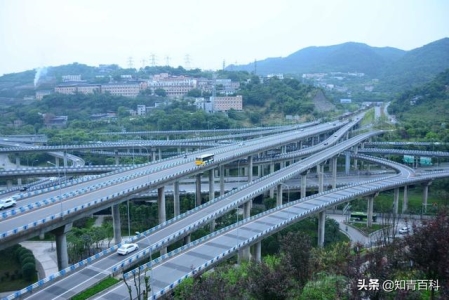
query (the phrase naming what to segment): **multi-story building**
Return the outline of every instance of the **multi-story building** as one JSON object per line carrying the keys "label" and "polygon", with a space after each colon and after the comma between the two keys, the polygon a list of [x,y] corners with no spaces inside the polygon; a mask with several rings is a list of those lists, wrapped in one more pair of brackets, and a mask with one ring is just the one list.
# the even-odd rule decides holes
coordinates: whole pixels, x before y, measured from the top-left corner
{"label": "multi-story building", "polygon": [[39,90],[38,92],[37,90],[35,96],[36,100],[42,100],[44,96],[49,95],[53,92],[50,90]]}
{"label": "multi-story building", "polygon": [[211,97],[211,101],[213,105],[213,110],[214,112],[219,111],[227,111],[231,109],[238,110],[242,110],[243,108],[243,100],[241,95],[237,95],[239,96],[232,97],[228,96],[224,97]]}
{"label": "multi-story building", "polygon": [[140,93],[141,87],[140,83],[136,82],[129,82],[125,83],[113,83],[105,84],[101,85],[101,91],[102,93],[109,92],[110,94],[118,96],[135,97]]}
{"label": "multi-story building", "polygon": [[81,75],[62,75],[62,81],[65,82],[77,82],[82,81],[81,79]]}
{"label": "multi-story building", "polygon": [[152,80],[148,80],[148,88],[151,88],[153,91],[157,89],[162,89],[166,91],[167,97],[174,98],[180,98],[186,96],[189,91],[197,87],[197,83],[196,79],[186,77],[182,76],[176,77],[169,77],[168,74],[161,74],[153,76]]}
{"label": "multi-story building", "polygon": [[55,93],[68,94],[82,93],[85,94],[91,94],[97,91],[98,93],[100,90],[100,85],[90,84],[62,84],[55,87]]}

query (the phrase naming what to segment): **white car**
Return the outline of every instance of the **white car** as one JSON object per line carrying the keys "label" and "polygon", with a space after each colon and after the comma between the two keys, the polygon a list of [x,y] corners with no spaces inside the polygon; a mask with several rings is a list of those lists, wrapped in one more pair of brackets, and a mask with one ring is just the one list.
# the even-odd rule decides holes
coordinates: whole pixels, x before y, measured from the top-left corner
{"label": "white car", "polygon": [[6,209],[4,208],[14,207],[16,204],[16,200],[11,197],[3,199],[0,199],[0,209]]}
{"label": "white car", "polygon": [[117,254],[122,255],[126,255],[130,253],[139,249],[138,245],[134,243],[130,243],[128,244],[124,244],[120,247],[117,250]]}
{"label": "white car", "polygon": [[408,233],[410,229],[408,228],[410,227],[403,227],[399,229],[399,233],[402,234]]}

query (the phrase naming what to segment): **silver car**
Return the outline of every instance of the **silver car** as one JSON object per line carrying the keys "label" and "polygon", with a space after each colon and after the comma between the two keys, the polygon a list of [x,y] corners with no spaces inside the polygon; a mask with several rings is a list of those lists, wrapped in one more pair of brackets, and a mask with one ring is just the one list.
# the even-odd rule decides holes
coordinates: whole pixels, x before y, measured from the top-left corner
{"label": "silver car", "polygon": [[130,253],[139,249],[139,246],[137,244],[133,243],[127,243],[129,244],[124,244],[120,247],[117,250],[117,254],[122,255],[126,255]]}

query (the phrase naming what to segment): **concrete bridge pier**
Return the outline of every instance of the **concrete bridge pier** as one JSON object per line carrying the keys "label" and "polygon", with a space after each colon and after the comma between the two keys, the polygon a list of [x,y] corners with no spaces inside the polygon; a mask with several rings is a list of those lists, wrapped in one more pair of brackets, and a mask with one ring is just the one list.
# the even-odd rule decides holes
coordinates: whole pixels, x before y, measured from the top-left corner
{"label": "concrete bridge pier", "polygon": [[373,204],[375,196],[377,196],[377,194],[373,195],[369,195],[367,198],[367,227],[372,227],[373,219]]}
{"label": "concrete bridge pier", "polygon": [[151,151],[152,162],[156,161],[156,149],[152,148]]}
{"label": "concrete bridge pier", "polygon": [[246,219],[250,217],[250,213],[252,205],[252,200],[250,200],[246,202],[243,205],[243,219]]}
{"label": "concrete bridge pier", "polygon": [[201,179],[202,173],[200,173],[196,175],[196,182],[195,180],[196,190],[195,194],[196,198],[196,206],[200,206],[201,204]]}
{"label": "concrete bridge pier", "polygon": [[158,188],[158,197],[157,201],[158,205],[158,210],[159,224],[160,224],[166,221],[166,214],[165,195],[165,186],[163,186]]}
{"label": "concrete bridge pier", "polygon": [[174,195],[174,217],[176,217],[180,215],[180,202],[179,185],[179,181],[175,181],[173,185]]}
{"label": "concrete bridge pier", "polygon": [[118,151],[117,149],[115,150],[114,151],[115,165],[119,165],[120,164]]}
{"label": "concrete bridge pier", "polygon": [[283,184],[278,184],[277,187],[277,192],[276,203],[276,207],[281,206],[283,203],[282,195],[283,193]]}
{"label": "concrete bridge pier", "polygon": [[402,213],[403,213],[408,210],[408,189],[407,185],[405,185],[403,191],[403,198]]}
{"label": "concrete bridge pier", "polygon": [[64,168],[67,168],[68,164],[67,152],[65,149],[63,152],[63,162]]}
{"label": "concrete bridge pier", "polygon": [[394,191],[394,197],[393,206],[394,210],[393,213],[395,217],[395,220],[398,214],[398,210],[399,196],[399,188],[395,188]]}
{"label": "concrete bridge pier", "polygon": [[251,258],[256,261],[259,262],[261,262],[261,241],[258,242],[252,245],[251,250]]}
{"label": "concrete bridge pier", "polygon": [[325,222],[326,216],[325,211],[323,211],[318,214],[318,246],[320,247],[324,247],[325,229]]}
{"label": "concrete bridge pier", "polygon": [[337,157],[333,157],[331,160],[331,164],[332,182],[332,189],[334,189],[336,188],[337,178]]}
{"label": "concrete bridge pier", "polygon": [[241,248],[238,250],[238,262],[239,264],[245,261],[249,261],[251,257],[250,250],[250,246],[246,246]]}
{"label": "concrete bridge pier", "polygon": [[350,153],[351,152],[347,151],[345,153],[345,174],[348,175],[349,175],[350,169]]}
{"label": "concrete bridge pier", "polygon": [[160,161],[162,158],[161,148],[158,149],[158,155]]}
{"label": "concrete bridge pier", "polygon": [[114,238],[115,244],[117,244],[121,243],[122,239],[121,232],[120,215],[119,204],[116,204],[112,206],[112,210],[113,226]]}
{"label": "concrete bridge pier", "polygon": [[248,162],[248,182],[251,182],[253,179],[253,156],[248,156],[247,160]]}
{"label": "concrete bridge pier", "polygon": [[214,169],[210,169],[212,170],[209,170],[208,178],[209,188],[209,201],[210,201],[215,198],[214,181]]}
{"label": "concrete bridge pier", "polygon": [[63,270],[69,266],[68,261],[67,242],[66,237],[66,233],[71,230],[72,226],[72,222],[68,224],[64,225],[55,229],[51,231],[55,236],[57,255],[58,270]]}
{"label": "concrete bridge pier", "polygon": [[307,177],[308,171],[307,171],[300,173],[301,183],[301,192],[300,197],[301,199],[306,197],[306,187]]}
{"label": "concrete bridge pier", "polygon": [[186,245],[190,243],[191,241],[191,234],[186,235],[183,239],[183,245]]}
{"label": "concrete bridge pier", "polygon": [[[270,164],[270,169],[269,173],[271,174],[274,173],[274,164],[272,161]],[[274,198],[274,188],[271,188],[269,192],[269,196],[270,198]]]}
{"label": "concrete bridge pier", "polygon": [[219,169],[220,171],[219,170],[220,176],[220,195],[224,195],[225,191],[224,178],[225,177],[224,174],[224,165],[220,165]]}
{"label": "concrete bridge pier", "polygon": [[13,183],[11,179],[8,179],[7,182],[7,188],[9,189],[13,187]]}
{"label": "concrete bridge pier", "polygon": [[321,193],[324,191],[324,168],[323,164],[318,164],[316,167],[317,171],[318,181],[318,192]]}
{"label": "concrete bridge pier", "polygon": [[428,198],[428,194],[429,186],[430,186],[432,182],[430,181],[429,181],[422,184],[423,186],[423,212],[425,213],[427,212]]}
{"label": "concrete bridge pier", "polygon": [[[16,169],[20,169],[20,158],[19,153],[15,153]],[[20,187],[22,184],[22,179],[20,178],[17,179],[17,183]]]}

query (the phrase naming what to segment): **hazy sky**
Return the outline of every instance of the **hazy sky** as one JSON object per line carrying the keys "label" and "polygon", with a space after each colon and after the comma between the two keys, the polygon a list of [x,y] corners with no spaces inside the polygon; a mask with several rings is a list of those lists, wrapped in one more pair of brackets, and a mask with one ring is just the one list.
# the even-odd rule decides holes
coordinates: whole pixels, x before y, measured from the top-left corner
{"label": "hazy sky", "polygon": [[[307,46],[327,46],[351,41],[364,43],[377,47],[390,46],[405,50],[410,50],[449,36],[449,0],[443,0],[272,0],[189,0],[131,0],[125,1],[105,0],[0,0],[0,74],[18,72],[45,66],[54,66],[76,62],[93,66],[100,64],[116,64],[127,68],[131,56],[134,68],[141,68],[144,59],[149,66],[151,55],[155,56],[157,65],[180,66],[205,69],[221,69],[224,60],[226,65],[233,63],[244,64],[270,57],[285,57]],[[186,56],[191,63],[186,65]]]}

